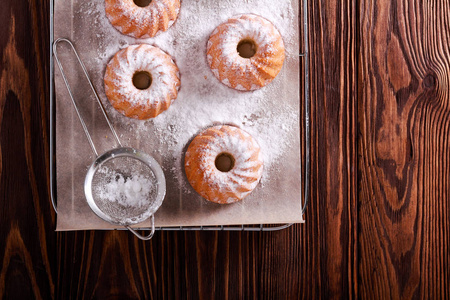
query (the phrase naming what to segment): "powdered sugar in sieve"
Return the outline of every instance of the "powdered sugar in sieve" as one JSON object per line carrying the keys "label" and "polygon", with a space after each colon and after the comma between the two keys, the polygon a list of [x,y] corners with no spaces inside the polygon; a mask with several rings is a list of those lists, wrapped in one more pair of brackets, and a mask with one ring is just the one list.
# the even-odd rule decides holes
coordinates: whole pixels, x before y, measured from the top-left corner
{"label": "powdered sugar in sieve", "polygon": [[98,157],[89,170],[85,179],[85,192],[88,203],[94,212],[103,219],[114,224],[126,226],[139,223],[147,219],[155,213],[162,203],[165,193],[165,179],[161,168],[152,157],[144,153],[131,148],[115,148]]}
{"label": "powdered sugar in sieve", "polygon": [[92,184],[92,192],[94,200],[99,208],[113,219],[115,223],[133,223],[137,220],[145,219],[149,217],[149,213],[156,204],[157,188],[156,176],[148,166],[139,160],[131,157],[119,157],[105,162],[102,166],[98,168],[93,177]]}

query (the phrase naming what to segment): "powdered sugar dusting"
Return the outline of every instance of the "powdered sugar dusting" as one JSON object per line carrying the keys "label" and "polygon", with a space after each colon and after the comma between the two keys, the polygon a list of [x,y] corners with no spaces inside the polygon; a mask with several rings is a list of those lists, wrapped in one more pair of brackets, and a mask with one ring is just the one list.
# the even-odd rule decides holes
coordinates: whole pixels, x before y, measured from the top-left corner
{"label": "powdered sugar dusting", "polygon": [[[179,84],[179,73],[177,67],[169,56],[158,48],[145,44],[141,45],[133,45],[119,51],[108,64],[105,79],[105,92],[107,96],[111,95],[120,94],[121,98],[119,102],[126,100],[129,104],[131,109],[138,107],[144,107],[150,111],[159,110],[152,115],[158,114],[161,109],[161,104],[164,109],[169,106],[172,101],[176,97]],[[152,82],[149,88],[142,90],[135,87],[132,82],[133,75],[139,71],[145,71],[149,73],[152,78]],[[112,96],[110,101],[117,101]]]}
{"label": "powdered sugar dusting", "polygon": [[[232,88],[245,91],[258,89],[270,83],[277,75],[282,67],[284,59],[284,47],[282,38],[276,28],[268,21],[262,17],[252,14],[245,14],[231,18],[225,23],[221,24],[217,33],[210,36],[207,46],[207,61],[214,74],[219,73],[216,77],[226,85]],[[238,45],[245,40],[252,42],[256,50],[254,54],[251,58],[241,57],[237,50]]]}
{"label": "powdered sugar dusting", "polygon": [[[147,121],[132,120],[119,115],[109,104],[105,105],[108,113],[112,118],[115,126],[124,128],[128,135],[137,135],[137,139],[149,134],[154,135],[167,147],[166,153],[173,156],[176,161],[175,165],[180,167],[184,154],[183,149],[200,130],[213,125],[222,124],[231,124],[242,128],[255,137],[262,149],[266,170],[273,165],[293,139],[297,139],[294,128],[298,127],[298,108],[288,103],[277,103],[281,92],[275,81],[282,82],[286,77],[282,70],[274,81],[262,89],[250,92],[242,92],[231,89],[218,82],[208,65],[206,59],[206,47],[210,35],[218,26],[234,16],[250,13],[262,16],[273,24],[281,34],[286,47],[286,63],[295,59],[298,54],[296,31],[291,27],[295,16],[290,0],[279,0],[275,6],[272,0],[239,1],[235,0],[216,1],[211,9],[210,0],[182,1],[178,18],[173,26],[166,32],[151,39],[135,39],[118,33],[111,25],[105,15],[103,1],[85,2],[80,8],[81,14],[94,15],[99,32],[104,32],[100,36],[100,46],[97,50],[97,55],[91,58],[98,65],[105,65],[118,49],[137,43],[148,43],[159,47],[173,57],[180,71],[181,77],[181,87],[177,98],[169,109],[154,119]],[[181,168],[172,174],[181,180],[184,176]],[[96,86],[104,86],[100,76],[96,82]],[[268,172],[262,180],[269,180]],[[134,138],[130,137],[128,142],[133,143]],[[298,94],[291,96],[298,100]],[[135,144],[143,145],[141,141]]]}
{"label": "powdered sugar dusting", "polygon": [[101,186],[100,185],[96,186],[94,193],[102,200],[107,200],[112,202],[116,202],[121,205],[127,207],[140,207],[149,206],[152,196],[151,194],[155,188],[151,180],[140,174],[131,174],[131,176],[127,178],[115,170],[111,170],[105,166],[96,172],[104,174],[103,176],[106,180],[105,184]]}
{"label": "powdered sugar dusting", "polygon": [[[258,144],[248,133],[234,126],[215,126],[207,129],[198,135],[192,142],[187,150],[185,162],[186,168],[186,174],[191,185],[208,200],[218,203],[229,203],[239,201],[249,194],[257,185],[263,170],[263,163],[260,148]],[[231,156],[234,161],[232,168],[224,172],[215,167],[215,161],[217,157],[224,153]],[[197,176],[200,172],[201,176]]]}
{"label": "powdered sugar dusting", "polygon": [[161,0],[153,1],[148,5],[144,7],[139,7],[131,1],[115,0],[105,0],[105,9],[107,18],[110,20],[111,24],[117,28],[122,33],[138,38],[147,38],[152,37],[166,30],[173,24],[179,12],[179,0]]}
{"label": "powdered sugar dusting", "polygon": [[[244,19],[239,16],[237,16],[232,19],[234,23],[226,24],[224,31],[220,36],[222,43],[218,46],[224,57],[228,58],[224,63],[231,64],[230,59],[240,59],[240,58],[236,50],[236,45],[243,39],[251,39],[255,41],[259,48],[263,48],[269,50],[268,48],[271,44],[275,43],[278,37],[277,32],[273,30],[273,25],[263,18],[250,14],[246,14]],[[217,31],[216,33],[212,35],[217,35]],[[244,58],[242,61],[246,61]]]}
{"label": "powdered sugar dusting", "polygon": [[158,183],[154,172],[147,164],[133,157],[123,156],[118,156],[114,158],[103,162],[96,171],[92,179],[92,194],[95,204],[98,208],[108,219],[117,224],[134,224],[146,219],[157,210],[161,203],[158,198]]}

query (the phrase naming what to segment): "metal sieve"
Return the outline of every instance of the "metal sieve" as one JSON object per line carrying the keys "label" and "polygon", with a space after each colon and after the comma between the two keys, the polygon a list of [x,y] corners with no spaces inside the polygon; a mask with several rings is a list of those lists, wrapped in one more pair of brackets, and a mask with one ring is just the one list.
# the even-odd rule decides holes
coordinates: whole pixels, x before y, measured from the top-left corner
{"label": "metal sieve", "polygon": [[[166,191],[166,182],[162,168],[154,158],[139,150],[122,146],[117,134],[108,117],[84,65],[71,41],[65,38],[59,38],[53,44],[53,50],[55,58],[75,109],[92,150],[96,158],[89,168],[84,181],[84,189],[87,202],[94,213],[102,219],[116,226],[123,226],[139,238],[143,240],[150,240],[155,232],[154,215],[163,202]],[[69,44],[80,65],[113,136],[119,146],[100,155],[99,155],[85,122],[76,103],[62,65],[58,57],[57,46],[61,41]],[[144,236],[135,231],[131,226],[142,222],[151,217],[150,235]]]}

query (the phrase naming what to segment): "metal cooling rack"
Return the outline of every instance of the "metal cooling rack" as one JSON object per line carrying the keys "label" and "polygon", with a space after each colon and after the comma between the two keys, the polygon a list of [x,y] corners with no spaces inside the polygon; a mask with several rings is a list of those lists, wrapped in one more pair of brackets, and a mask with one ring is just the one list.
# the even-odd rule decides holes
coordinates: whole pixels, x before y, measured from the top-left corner
{"label": "metal cooling rack", "polygon": [[[303,62],[303,97],[304,101],[303,105],[305,153],[305,170],[303,179],[304,187],[302,209],[301,213],[304,214],[308,204],[309,196],[310,166],[310,120],[309,73],[309,50],[308,27],[308,0],[303,0],[302,5],[302,12],[303,22],[299,22],[299,26],[303,25],[301,32],[303,32],[303,50],[299,55]],[[54,63],[53,59],[54,29],[54,0],[50,0],[50,57],[50,144],[50,189],[52,206],[57,214],[56,195],[55,144],[55,110],[54,87]],[[232,226],[227,225],[211,226],[187,226],[165,227],[156,227],[155,230],[166,231],[258,231],[275,231],[285,229],[293,225],[292,222],[287,224],[263,224]],[[146,228],[138,228],[145,230]]]}

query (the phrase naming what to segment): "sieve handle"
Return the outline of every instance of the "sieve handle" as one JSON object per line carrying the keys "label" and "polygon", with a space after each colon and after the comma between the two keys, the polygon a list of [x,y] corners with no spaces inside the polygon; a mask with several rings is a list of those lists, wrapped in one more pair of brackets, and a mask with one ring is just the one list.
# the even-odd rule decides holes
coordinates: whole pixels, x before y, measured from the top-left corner
{"label": "sieve handle", "polygon": [[128,226],[125,226],[125,228],[132,232],[135,236],[142,240],[146,241],[151,239],[153,236],[155,232],[154,219],[154,215],[152,215],[151,218],[151,232],[146,236],[144,236],[140,234],[135,230],[132,228]]}
{"label": "sieve handle", "polygon": [[90,86],[92,92],[95,98],[114,137],[119,146],[122,147],[122,145],[115,130],[110,121],[102,104],[100,100],[97,92],[88,74],[85,66],[77,52],[72,42],[65,38],[58,38],[53,44],[53,53],[65,84],[68,91],[74,107],[93,152],[95,153],[96,157],[98,157],[98,153],[82,116],[74,99],[73,93],[69,83],[67,79],[62,65],[58,57],[57,46],[59,43],[64,42],[70,45],[71,48],[76,57],[79,64],[82,68],[84,75]]}

